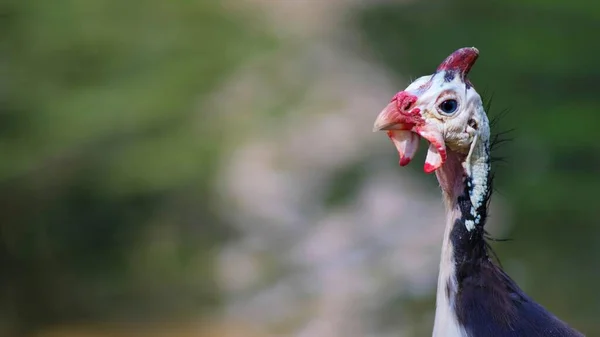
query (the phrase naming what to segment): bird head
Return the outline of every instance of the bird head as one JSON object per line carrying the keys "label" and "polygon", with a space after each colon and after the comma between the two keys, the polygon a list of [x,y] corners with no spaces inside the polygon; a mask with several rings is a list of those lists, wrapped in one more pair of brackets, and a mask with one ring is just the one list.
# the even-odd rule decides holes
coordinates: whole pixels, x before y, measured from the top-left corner
{"label": "bird head", "polygon": [[443,61],[432,75],[420,77],[409,85],[405,90],[397,93],[378,116],[374,124],[374,131],[385,130],[399,152],[401,166],[407,165],[415,155],[421,136],[430,143],[424,167],[425,172],[430,173],[435,171],[443,165],[447,158],[448,149],[468,157],[477,142],[487,142],[489,138],[489,122],[485,112],[480,95],[474,89],[467,76],[479,53],[476,48],[463,48],[454,52]]}

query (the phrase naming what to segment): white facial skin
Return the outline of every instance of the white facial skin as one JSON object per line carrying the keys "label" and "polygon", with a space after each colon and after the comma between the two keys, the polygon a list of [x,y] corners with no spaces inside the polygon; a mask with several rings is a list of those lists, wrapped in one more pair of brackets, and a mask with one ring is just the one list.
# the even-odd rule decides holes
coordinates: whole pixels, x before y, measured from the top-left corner
{"label": "white facial skin", "polygon": [[[387,130],[388,135],[396,147],[400,156],[400,166],[408,164],[416,152],[420,136],[426,139],[430,142],[424,169],[428,174],[438,170],[437,176],[449,205],[455,201],[455,197],[462,192],[462,175],[470,177],[472,212],[475,216],[475,210],[484,202],[487,188],[490,165],[488,152],[490,134],[489,121],[483,107],[481,97],[470,84],[464,80],[457,70],[441,70],[432,75],[419,78],[408,86],[405,91],[398,93],[385,109],[380,113],[375,122],[374,130]],[[460,155],[452,157],[453,164],[443,170],[439,170],[448,158],[447,148]],[[480,220],[478,217],[465,223],[468,231],[473,230]],[[452,102],[449,107],[443,102]]]}
{"label": "white facial skin", "polygon": [[[411,92],[424,83],[431,82],[431,87],[418,96],[418,89],[413,92],[419,97],[416,106],[421,108],[422,115],[427,124],[437,126],[443,135],[446,145],[456,152],[467,153],[475,136],[480,140],[489,139],[489,121],[483,109],[483,104],[480,96],[472,86],[468,86],[457,74],[451,82],[445,82],[444,78],[445,72],[440,72],[435,75],[422,77],[411,84],[405,91]],[[445,113],[440,107],[440,103],[450,99],[457,100],[458,108],[452,113]]]}
{"label": "white facial skin", "polygon": [[[416,151],[418,138],[406,133],[417,134],[431,142],[425,166],[425,171],[429,173],[433,172],[443,164],[446,158],[446,146],[457,153],[469,154],[474,151],[475,143],[486,143],[489,139],[489,122],[484,110],[480,96],[473,87],[464,82],[459,73],[455,71],[455,77],[449,82],[445,81],[446,71],[440,71],[435,74],[421,77],[409,85],[400,95],[407,95],[416,97],[416,101],[405,112],[400,112],[397,102],[393,101],[381,112],[375,123],[375,130],[389,130],[388,134],[396,146],[401,158],[401,165],[406,165]],[[449,100],[456,100],[456,109],[452,111],[444,111],[440,104]],[[405,118],[406,114],[413,115],[412,119]],[[415,123],[414,118],[420,119]]]}

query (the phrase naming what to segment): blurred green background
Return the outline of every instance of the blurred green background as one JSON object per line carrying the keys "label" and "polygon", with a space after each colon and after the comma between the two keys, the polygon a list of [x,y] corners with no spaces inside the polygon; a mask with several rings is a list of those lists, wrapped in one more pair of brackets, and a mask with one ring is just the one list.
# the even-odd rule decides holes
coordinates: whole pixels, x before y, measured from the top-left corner
{"label": "blurred green background", "polygon": [[[234,215],[243,213],[224,187],[232,176],[252,176],[253,171],[231,172],[231,160],[242,146],[260,138],[267,148],[278,144],[277,130],[297,130],[300,144],[312,134],[294,119],[338,108],[337,124],[323,124],[321,143],[340,142],[333,129],[353,118],[339,106],[349,97],[365,96],[363,134],[370,138],[386,138],[370,132],[372,121],[387,100],[413,78],[431,73],[443,58],[459,47],[476,46],[482,54],[470,77],[478,90],[493,99],[491,116],[509,108],[495,131],[516,129],[508,136],[515,139],[497,150],[506,162],[497,164],[497,190],[509,223],[492,235],[514,239],[493,245],[508,272],[534,298],[589,336],[600,335],[600,297],[596,285],[600,278],[600,223],[596,202],[600,183],[600,151],[596,128],[600,118],[598,94],[600,42],[594,37],[600,30],[600,4],[588,1],[486,1],[467,0],[358,3],[354,1],[276,0],[221,1],[6,0],[0,3],[0,68],[3,74],[0,86],[0,215],[0,336],[116,336],[107,326],[136,323],[141,335],[151,335],[143,327],[164,324],[178,327],[152,330],[158,335],[177,336],[180,327],[194,326],[179,335],[249,336],[250,329],[262,330],[261,335],[301,335],[298,320],[311,321],[311,306],[291,324],[266,323],[230,313],[227,308],[241,295],[222,286],[223,249],[254,235],[244,224],[257,221]],[[302,176],[322,188],[301,210],[299,223],[313,219],[305,214],[350,206],[375,166],[382,165],[395,174],[411,177],[429,198],[438,198],[433,178],[422,174],[418,159],[408,171],[397,169],[394,149],[383,140],[375,146],[359,148],[347,161],[328,155],[295,166],[292,149],[277,166],[278,173]],[[378,331],[402,318],[402,336],[424,336],[430,334],[435,286],[428,286],[420,296],[390,295],[375,304],[362,335],[388,336]],[[336,93],[335,74],[325,73],[330,63],[340,67],[339,77],[371,87],[371,73],[344,58],[354,57],[395,83],[373,93],[350,87],[345,95]],[[296,264],[278,260],[278,250],[262,250],[264,265],[260,279],[265,289],[280,270],[295,272]],[[292,243],[305,234],[301,226],[280,232]],[[310,92],[318,90],[319,105],[307,104]],[[267,209],[277,209],[278,204],[262,204]],[[326,175],[318,168],[334,166]],[[241,332],[227,330],[242,324]],[[319,46],[328,52],[310,52]],[[301,336],[324,336],[308,332]]]}

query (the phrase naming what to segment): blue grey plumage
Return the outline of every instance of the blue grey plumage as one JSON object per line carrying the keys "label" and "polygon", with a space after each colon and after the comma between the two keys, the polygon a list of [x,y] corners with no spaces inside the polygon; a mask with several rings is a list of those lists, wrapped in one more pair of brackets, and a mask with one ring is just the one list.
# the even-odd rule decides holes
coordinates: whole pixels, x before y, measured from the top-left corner
{"label": "blue grey plumage", "polygon": [[[520,288],[489,256],[483,228],[484,228],[487,212],[487,206],[491,193],[489,193],[485,205],[480,214],[484,214],[481,224],[474,232],[469,233],[464,225],[465,217],[457,218],[451,233],[451,239],[454,249],[455,256],[456,276],[458,287],[454,301],[454,310],[459,323],[463,326],[468,336],[473,337],[483,336],[490,337],[567,337],[584,336],[570,327],[525,294]],[[462,204],[461,213],[467,212],[468,202],[458,202]],[[464,194],[459,200],[468,200]],[[490,180],[490,192],[492,185]],[[468,193],[467,187],[464,193]]]}

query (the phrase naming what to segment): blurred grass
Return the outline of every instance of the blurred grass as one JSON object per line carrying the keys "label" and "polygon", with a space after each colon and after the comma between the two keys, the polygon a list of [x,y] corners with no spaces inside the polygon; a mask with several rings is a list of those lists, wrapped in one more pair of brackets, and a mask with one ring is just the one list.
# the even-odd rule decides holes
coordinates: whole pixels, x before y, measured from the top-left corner
{"label": "blurred grass", "polygon": [[219,1],[138,1],[10,0],[0,3],[1,29],[0,45],[2,81],[0,87],[0,196],[3,220],[0,226],[0,334],[16,335],[54,323],[120,319],[139,320],[198,314],[217,305],[220,296],[213,279],[212,258],[216,247],[231,234],[214,213],[209,191],[225,130],[205,106],[206,96],[252,55],[275,47],[275,41],[256,21],[255,12],[226,10]]}
{"label": "blurred grass", "polygon": [[[8,108],[3,109],[3,119],[20,120],[23,137],[11,137],[2,141],[3,152],[11,155],[2,167],[3,176],[10,177],[38,166],[48,157],[59,155],[67,149],[89,147],[119,137],[136,139],[140,145],[155,150],[178,148],[196,150],[207,135],[207,125],[188,126],[192,114],[208,115],[209,111],[197,111],[202,97],[252,52],[269,45],[259,32],[247,28],[242,19],[222,12],[218,5],[207,2],[176,1],[167,3],[152,1],[146,3],[107,1],[62,1],[50,3],[43,1],[30,1],[26,5],[16,2],[4,11],[9,18],[8,35],[4,42],[8,57],[7,76],[10,80],[5,97]],[[119,150],[137,154],[131,161],[152,162],[153,154],[123,145]],[[174,138],[177,143],[159,147],[151,139],[161,140]],[[122,168],[114,173],[132,175],[130,170]],[[133,166],[133,172],[146,172]]]}
{"label": "blurred grass", "polygon": [[187,337],[235,337],[239,336],[256,337],[266,337],[266,335],[259,332],[249,325],[245,324],[229,322],[226,325],[219,322],[204,322],[201,324],[193,324],[181,322],[176,324],[170,324],[158,325],[154,324],[136,325],[95,325],[75,326],[51,329],[40,333],[35,334],[31,337],[139,337],[156,337],[160,336]]}

